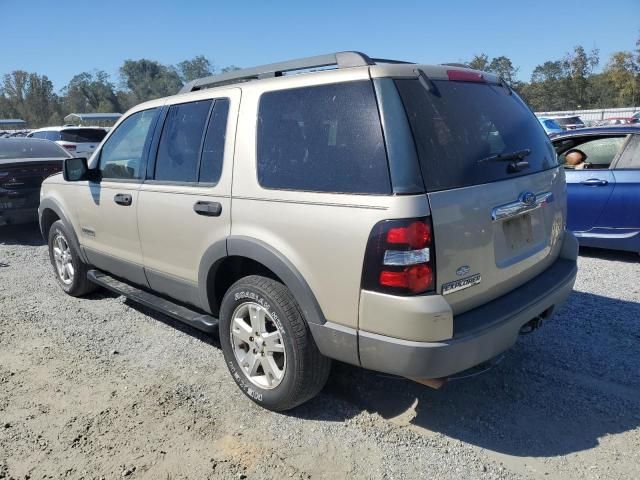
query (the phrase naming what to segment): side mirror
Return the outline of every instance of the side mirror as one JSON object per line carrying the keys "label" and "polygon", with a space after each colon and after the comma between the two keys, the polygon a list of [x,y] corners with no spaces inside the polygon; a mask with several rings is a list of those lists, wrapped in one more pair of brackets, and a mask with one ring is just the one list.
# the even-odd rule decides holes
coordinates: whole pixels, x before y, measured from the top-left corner
{"label": "side mirror", "polygon": [[87,159],[83,157],[81,158],[69,158],[64,160],[63,165],[63,177],[65,181],[73,182],[78,181],[99,181],[99,170],[89,169],[88,166]]}

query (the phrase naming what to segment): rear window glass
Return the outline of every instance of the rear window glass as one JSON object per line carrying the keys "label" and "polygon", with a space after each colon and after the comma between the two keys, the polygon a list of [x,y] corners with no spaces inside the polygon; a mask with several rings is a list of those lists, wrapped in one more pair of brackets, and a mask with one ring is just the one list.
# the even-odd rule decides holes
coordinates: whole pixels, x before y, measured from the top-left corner
{"label": "rear window glass", "polygon": [[575,125],[584,125],[584,124],[580,118],[581,117],[567,117],[565,118],[558,118],[554,120],[558,123],[558,124],[562,126]]}
{"label": "rear window glass", "polygon": [[391,189],[385,148],[377,106],[371,81],[356,81],[352,82],[292,89],[265,93],[261,97],[259,109],[257,151],[259,184],[267,188],[326,192],[376,194],[389,194]]}
{"label": "rear window glass", "polygon": [[[492,84],[436,80],[431,92],[417,80],[403,80],[396,81],[414,136],[425,184],[430,192],[487,183],[535,173],[557,166],[556,156],[546,134],[535,116],[519,97],[514,92],[511,96],[504,87]],[[495,159],[497,155],[506,155],[527,150],[531,152],[522,159],[529,163],[529,167],[511,174],[510,164],[515,160],[504,161]]]}
{"label": "rear window glass", "polygon": [[64,150],[55,143],[43,140],[21,139],[0,139],[0,159],[38,158],[67,158],[70,156]]}
{"label": "rear window glass", "polygon": [[69,130],[63,130],[60,132],[62,141],[72,142],[77,143],[97,143],[101,142],[106,135],[107,131],[100,129],[71,129]]}

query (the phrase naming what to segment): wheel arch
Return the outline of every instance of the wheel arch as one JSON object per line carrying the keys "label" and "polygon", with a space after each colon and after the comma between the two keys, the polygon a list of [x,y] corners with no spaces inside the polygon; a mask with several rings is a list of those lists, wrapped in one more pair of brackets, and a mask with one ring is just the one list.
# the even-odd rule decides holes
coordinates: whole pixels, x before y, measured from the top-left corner
{"label": "wheel arch", "polygon": [[[230,236],[224,241],[218,242],[207,249],[201,261],[199,270],[198,285],[202,306],[208,306],[212,314],[217,314],[224,292],[216,289],[216,285],[221,285],[220,278],[230,272],[225,268],[232,262],[242,262],[246,266],[239,269],[244,274],[258,274],[272,278],[282,282],[291,292],[301,308],[307,323],[318,325],[324,325],[326,319],[315,296],[305,279],[291,262],[281,253],[263,241],[254,238],[242,236]],[[221,283],[228,287],[232,282],[227,281],[228,285]],[[237,280],[236,276],[232,276],[233,281]]]}
{"label": "wheel arch", "polygon": [[39,227],[44,240],[48,243],[48,235],[51,227],[55,221],[60,220],[67,226],[70,232],[70,239],[83,262],[88,263],[83,251],[80,247],[80,243],[72,223],[64,212],[64,211],[60,204],[55,200],[51,198],[42,199],[38,210],[39,216]]}

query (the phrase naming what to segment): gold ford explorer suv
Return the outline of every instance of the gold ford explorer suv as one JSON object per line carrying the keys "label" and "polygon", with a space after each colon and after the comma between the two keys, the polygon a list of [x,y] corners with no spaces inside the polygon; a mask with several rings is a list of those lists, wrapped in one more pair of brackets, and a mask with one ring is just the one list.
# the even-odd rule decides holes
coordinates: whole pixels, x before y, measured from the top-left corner
{"label": "gold ford explorer suv", "polygon": [[205,331],[218,334],[232,378],[249,398],[271,410],[291,409],[316,395],[326,382],[332,359],[430,384],[491,359],[513,345],[520,331],[536,328],[570,294],[576,275],[577,241],[565,228],[566,208],[565,178],[548,138],[531,110],[505,82],[492,75],[452,65],[432,66],[373,59],[356,52],[343,52],[226,73],[192,81],[178,95],[141,104],[124,115],[89,159],[66,159],[63,174],[51,177],[43,183],[39,210],[41,231],[48,242],[52,265],[63,291],[79,297],[99,284]]}

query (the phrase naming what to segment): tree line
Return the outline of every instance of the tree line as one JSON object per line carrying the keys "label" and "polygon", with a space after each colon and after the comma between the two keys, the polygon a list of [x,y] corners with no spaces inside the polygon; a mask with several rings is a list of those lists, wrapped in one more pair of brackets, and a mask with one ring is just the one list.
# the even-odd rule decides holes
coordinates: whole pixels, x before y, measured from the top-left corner
{"label": "tree line", "polygon": [[63,117],[70,113],[92,113],[123,112],[144,101],[175,94],[185,83],[198,78],[239,68],[232,65],[219,70],[205,57],[201,55],[174,65],[164,65],[156,61],[145,59],[124,61],[119,70],[120,81],[118,85],[113,82],[109,74],[103,71],[83,72],[74,76],[58,93],[46,75],[18,70],[4,75],[0,81],[0,118],[18,118],[26,120],[30,129],[48,125],[59,125],[63,123]]}
{"label": "tree line", "polygon": [[[62,124],[64,115],[75,112],[123,112],[143,101],[175,94],[185,83],[197,78],[236,69],[233,65],[219,70],[203,55],[172,65],[165,65],[149,59],[126,60],[119,69],[119,85],[115,84],[105,71],[83,72],[76,75],[58,93],[46,75],[18,70],[4,75],[0,81],[0,118],[20,118],[27,121],[30,128]],[[640,38],[632,50],[614,52],[601,67],[599,51],[595,49],[589,51],[579,44],[560,58],[547,61],[535,67],[528,82],[518,80],[519,68],[506,56],[491,58],[485,54],[477,54],[465,63],[469,67],[497,74],[513,87],[535,111],[547,111],[638,106],[640,102]]]}

